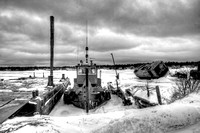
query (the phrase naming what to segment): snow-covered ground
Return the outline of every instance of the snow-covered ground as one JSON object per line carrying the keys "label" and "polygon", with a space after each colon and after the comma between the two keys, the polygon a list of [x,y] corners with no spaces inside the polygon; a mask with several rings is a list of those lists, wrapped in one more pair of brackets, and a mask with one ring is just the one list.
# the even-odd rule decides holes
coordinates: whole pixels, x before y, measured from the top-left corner
{"label": "snow-covered ground", "polygon": [[[120,98],[112,95],[112,99],[105,104],[94,110],[90,110],[90,114],[86,114],[84,110],[76,108],[72,105],[64,105],[62,99],[58,103],[50,114],[49,116],[42,116],[38,115],[33,117],[20,117],[8,120],[0,126],[0,132],[31,132],[35,133],[42,132],[59,132],[63,133],[68,132],[76,133],[83,132],[103,133],[118,132],[157,133],[168,132],[173,133],[200,132],[200,94],[192,94],[187,97],[172,104],[159,106],[143,109],[137,109],[135,105],[127,106],[123,106]],[[169,99],[172,93],[173,89],[175,85],[175,77],[171,77],[169,74],[159,79],[149,81],[138,79],[133,72],[133,70],[119,70],[120,78],[120,86],[122,90],[129,89],[137,95],[150,100],[151,101],[157,103],[157,99],[155,91],[155,86],[159,86],[163,102],[166,103],[163,99]],[[33,71],[26,71],[22,72],[0,72],[0,77],[6,80],[10,79],[14,79],[18,77],[28,77],[29,75],[33,75]],[[112,82],[115,86],[115,72],[112,70],[108,70],[102,69],[101,77],[102,79],[102,86],[106,87],[108,82]],[[54,72],[55,82],[58,82],[63,73],[67,77],[69,77],[72,84],[71,87],[73,87],[73,78],[77,77],[75,71],[67,71],[59,70]],[[42,77],[44,72],[45,77],[49,76],[49,71],[40,70],[35,71],[36,77]],[[151,89],[151,95],[148,99],[145,86],[149,86]],[[170,73],[173,73],[179,70],[170,69]],[[18,83],[19,88],[21,83]],[[32,87],[37,89],[37,86]],[[45,85],[46,83],[42,84]]]}
{"label": "snow-covered ground", "polygon": [[[29,91],[38,90],[42,92],[45,91],[48,81],[48,77],[50,74],[50,72],[46,70],[36,70],[34,71],[0,71],[0,79],[4,79],[4,81],[0,81],[0,92],[20,91]],[[72,79],[76,76],[75,71],[71,71],[57,70],[58,71],[54,71],[54,82],[55,84],[59,84],[60,79],[62,78],[62,74],[65,74],[65,77],[69,77]],[[20,78],[26,78],[28,79],[22,80],[17,80]],[[34,74],[36,78],[27,78],[30,77],[28,76],[34,77]],[[44,74],[44,78],[43,76]]]}

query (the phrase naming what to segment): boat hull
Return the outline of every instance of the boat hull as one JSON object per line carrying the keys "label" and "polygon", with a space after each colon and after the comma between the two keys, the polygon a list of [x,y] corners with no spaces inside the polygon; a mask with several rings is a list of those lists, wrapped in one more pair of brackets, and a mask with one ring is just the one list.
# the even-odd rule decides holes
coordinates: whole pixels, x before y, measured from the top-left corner
{"label": "boat hull", "polygon": [[[86,93],[83,92],[85,91],[75,91],[78,89],[72,89],[70,90],[65,91],[63,99],[65,104],[72,104],[77,107],[84,109],[86,109]],[[91,93],[90,92],[89,99],[89,109],[93,109],[105,102],[111,99],[111,97],[110,92],[106,90],[104,92],[103,88],[101,88],[102,90]],[[79,89],[84,90],[84,88],[79,88]]]}
{"label": "boat hull", "polygon": [[167,66],[162,62],[153,62],[153,63],[141,66],[142,67],[136,68],[136,70],[134,72],[137,77],[141,79],[157,79],[164,76],[169,70]]}

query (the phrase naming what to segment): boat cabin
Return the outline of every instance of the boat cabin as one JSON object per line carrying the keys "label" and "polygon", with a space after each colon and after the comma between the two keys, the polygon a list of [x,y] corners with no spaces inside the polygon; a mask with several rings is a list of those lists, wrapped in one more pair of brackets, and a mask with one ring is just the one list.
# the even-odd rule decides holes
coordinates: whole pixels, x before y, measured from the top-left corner
{"label": "boat cabin", "polygon": [[86,67],[88,70],[88,75],[89,83],[90,81],[92,87],[99,86],[101,86],[101,80],[102,79],[98,78],[98,72],[95,64],[93,65],[82,65],[78,64],[77,68],[76,66],[77,78],[74,79],[74,83],[75,83],[80,87],[82,87],[86,79]]}

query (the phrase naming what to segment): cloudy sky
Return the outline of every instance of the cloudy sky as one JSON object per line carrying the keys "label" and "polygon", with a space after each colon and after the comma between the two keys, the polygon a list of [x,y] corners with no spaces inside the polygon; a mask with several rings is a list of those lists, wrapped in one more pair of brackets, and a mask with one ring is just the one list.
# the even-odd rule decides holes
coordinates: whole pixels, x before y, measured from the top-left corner
{"label": "cloudy sky", "polygon": [[133,63],[159,60],[170,61],[200,61],[200,0],[0,0],[0,65],[19,65],[23,66],[40,65],[49,65],[49,48],[50,28],[49,16],[53,15],[55,18],[55,65],[75,65],[77,61],[84,58],[86,20],[88,20],[89,30],[89,56],[94,59],[97,64],[112,64],[110,52],[114,54],[116,63]]}

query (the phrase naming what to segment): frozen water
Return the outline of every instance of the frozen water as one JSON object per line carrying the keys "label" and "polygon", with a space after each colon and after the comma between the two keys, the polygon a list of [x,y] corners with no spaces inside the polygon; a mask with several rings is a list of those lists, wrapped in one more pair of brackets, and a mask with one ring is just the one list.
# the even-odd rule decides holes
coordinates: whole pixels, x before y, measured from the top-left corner
{"label": "frozen water", "polygon": [[[144,133],[148,132],[151,133],[174,132],[178,133],[182,132],[184,133],[193,131],[197,132],[200,131],[199,124],[200,116],[199,112],[200,108],[200,98],[199,94],[192,94],[182,100],[180,100],[175,103],[168,105],[157,106],[155,107],[143,109],[137,109],[134,105],[130,106],[123,106],[120,99],[117,97],[112,95],[112,99],[105,104],[94,110],[90,110],[90,114],[86,114],[84,110],[76,108],[72,105],[64,105],[62,99],[58,103],[50,114],[49,116],[20,117],[9,120],[3,123],[0,127],[0,132],[2,131],[25,132],[32,132],[36,133],[49,132],[75,132],[73,133],[86,132],[84,133],[92,132],[96,133],[97,132],[101,133],[112,132],[139,132]],[[134,93],[139,87],[139,90],[134,94],[140,96],[157,103],[157,101],[154,88],[157,84],[160,88],[162,97],[169,98],[173,87],[175,78],[168,75],[159,79],[152,80],[148,81],[139,79],[134,75],[133,70],[129,69],[130,70],[119,70],[120,78],[120,86],[122,90],[131,89]],[[26,77],[34,73],[31,71],[26,71],[24,72],[0,72],[1,78],[8,79],[14,79],[20,77]],[[115,86],[115,72],[112,70],[108,70],[102,69],[102,86],[107,86],[107,82],[112,82]],[[76,76],[76,72],[72,70],[66,71],[58,70],[54,72],[54,80],[57,84],[63,73],[67,77],[69,77],[72,84],[71,87],[73,87],[73,80]],[[39,82],[44,73],[46,78],[49,74],[49,71],[43,70],[37,70],[39,71],[34,71],[36,76],[41,78],[35,79]],[[151,88],[152,92],[149,98],[146,95],[145,87],[147,85]],[[42,83],[38,85],[40,88],[45,87],[47,79]],[[172,73],[179,70],[170,69],[170,73]],[[36,89],[38,84],[34,84],[31,87]],[[20,86],[20,83],[15,82],[16,86]]]}

